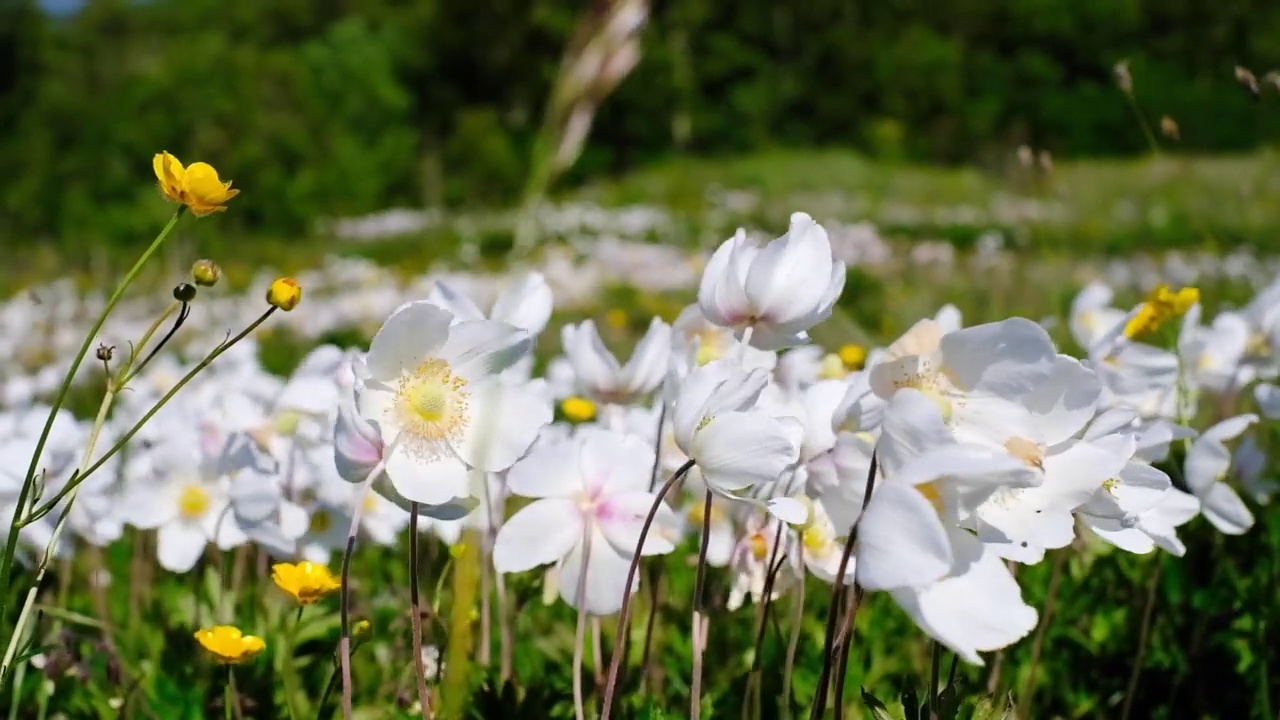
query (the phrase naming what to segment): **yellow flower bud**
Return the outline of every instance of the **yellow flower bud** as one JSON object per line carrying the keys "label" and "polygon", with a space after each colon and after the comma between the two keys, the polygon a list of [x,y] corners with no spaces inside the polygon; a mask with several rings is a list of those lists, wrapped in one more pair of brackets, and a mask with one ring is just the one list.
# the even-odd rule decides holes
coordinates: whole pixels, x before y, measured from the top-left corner
{"label": "yellow flower bud", "polygon": [[195,262],[192,267],[192,277],[197,285],[209,287],[215,285],[220,279],[222,274],[222,270],[213,260],[202,259]]}
{"label": "yellow flower bud", "polygon": [[352,632],[352,636],[356,642],[362,642],[367,640],[372,637],[373,633],[372,623],[368,620],[360,620],[353,625]]}
{"label": "yellow flower bud", "polygon": [[295,308],[302,301],[302,288],[292,277],[282,277],[272,283],[266,295],[267,302],[271,305],[287,312]]}
{"label": "yellow flower bud", "polygon": [[867,352],[865,348],[856,344],[845,344],[839,348],[838,353],[840,359],[848,370],[854,370],[861,369],[866,362]]}

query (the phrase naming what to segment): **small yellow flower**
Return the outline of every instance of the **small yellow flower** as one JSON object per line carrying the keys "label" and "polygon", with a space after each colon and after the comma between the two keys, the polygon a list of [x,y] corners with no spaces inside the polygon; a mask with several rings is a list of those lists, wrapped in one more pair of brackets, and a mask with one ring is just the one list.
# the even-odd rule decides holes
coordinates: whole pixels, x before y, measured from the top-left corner
{"label": "small yellow flower", "polygon": [[265,641],[260,637],[242,634],[241,630],[234,626],[214,626],[198,630],[194,635],[198,642],[221,664],[240,664],[252,658],[265,649]]}
{"label": "small yellow flower", "polygon": [[287,312],[295,308],[302,301],[302,288],[292,277],[282,277],[272,283],[266,295],[267,302],[271,305]]}
{"label": "small yellow flower", "polygon": [[864,366],[867,356],[867,352],[865,348],[856,344],[845,344],[840,347],[838,351],[838,356],[848,370],[856,370],[860,369]]}
{"label": "small yellow flower", "polygon": [[596,417],[597,409],[595,403],[589,399],[577,396],[573,396],[565,399],[561,404],[561,409],[566,418],[572,422],[577,423],[589,421]]}
{"label": "small yellow flower", "polygon": [[225,210],[225,203],[238,194],[240,190],[231,188],[232,183],[221,181],[215,168],[206,163],[197,162],[186,167],[175,157],[166,151],[153,156],[153,169],[157,178],[160,190],[166,199],[186,205],[198,217]]}
{"label": "small yellow flower", "polygon": [[327,566],[304,561],[295,565],[291,563],[278,563],[272,566],[272,578],[276,585],[303,605],[313,604],[341,588],[341,582],[332,573]]}
{"label": "small yellow flower", "polygon": [[1199,292],[1197,288],[1191,287],[1183,288],[1175,292],[1169,290],[1167,286],[1162,285],[1153,290],[1140,307],[1138,311],[1125,325],[1124,335],[1131,339],[1153,334],[1169,321],[1182,316],[1199,301]]}
{"label": "small yellow flower", "polygon": [[621,330],[626,328],[628,323],[628,316],[625,310],[618,308],[614,308],[607,311],[605,315],[605,321],[608,326],[617,330]]}

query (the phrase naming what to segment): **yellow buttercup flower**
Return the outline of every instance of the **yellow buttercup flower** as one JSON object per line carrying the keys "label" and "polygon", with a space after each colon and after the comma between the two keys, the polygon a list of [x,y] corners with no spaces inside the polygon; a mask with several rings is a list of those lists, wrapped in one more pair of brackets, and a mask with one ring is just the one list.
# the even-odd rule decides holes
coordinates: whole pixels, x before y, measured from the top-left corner
{"label": "yellow buttercup flower", "polygon": [[271,305],[287,312],[293,310],[302,300],[302,289],[296,280],[290,277],[283,277],[274,281],[269,288],[266,297],[267,302]]}
{"label": "yellow buttercup flower", "polygon": [[272,566],[272,578],[276,585],[303,605],[313,604],[341,588],[341,581],[334,576],[327,566],[304,561],[295,565],[291,563],[278,563]]}
{"label": "yellow buttercup flower", "polygon": [[856,370],[860,369],[864,366],[867,356],[867,352],[865,348],[856,344],[845,344],[839,348],[838,355],[843,364],[850,370]]}
{"label": "yellow buttercup flower", "polygon": [[184,204],[198,217],[225,210],[225,203],[238,194],[240,190],[231,188],[231,181],[221,181],[215,168],[204,162],[197,162],[185,167],[177,158],[167,152],[163,152],[153,157],[153,167],[161,191],[167,200]]}
{"label": "yellow buttercup flower", "polygon": [[252,658],[264,650],[266,645],[262,638],[251,635],[244,635],[240,629],[234,626],[214,626],[198,630],[194,635],[198,642],[221,664],[240,664]]}
{"label": "yellow buttercup flower", "polygon": [[591,420],[596,416],[597,411],[595,403],[589,399],[577,396],[573,396],[565,399],[561,404],[561,409],[565,417],[572,422],[579,423]]}
{"label": "yellow buttercup flower", "polygon": [[1182,316],[1199,301],[1199,292],[1197,288],[1191,287],[1183,288],[1175,292],[1170,290],[1167,286],[1161,285],[1151,292],[1133,317],[1129,319],[1124,328],[1124,335],[1131,339],[1156,333],[1167,322]]}

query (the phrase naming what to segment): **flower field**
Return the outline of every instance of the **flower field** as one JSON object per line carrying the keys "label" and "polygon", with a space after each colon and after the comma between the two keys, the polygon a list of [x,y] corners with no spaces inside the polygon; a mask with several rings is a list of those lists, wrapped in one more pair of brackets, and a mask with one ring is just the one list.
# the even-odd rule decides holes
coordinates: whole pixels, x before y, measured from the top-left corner
{"label": "flower field", "polygon": [[1104,255],[1108,239],[1146,231],[1118,214],[1079,255],[1053,250],[1079,197],[1040,189],[969,205],[868,203],[851,195],[702,186],[696,211],[655,191],[652,204],[628,204],[655,182],[646,176],[538,208],[528,217],[392,212],[327,224],[336,252],[295,253],[285,274],[199,250],[198,231],[235,212],[239,187],[210,166],[158,153],[152,170],[173,218],[109,283],[87,287],[68,279],[16,288],[0,306],[0,527],[8,532],[0,568],[0,711],[14,718],[633,718],[1076,718],[1275,717],[1280,638],[1280,520],[1268,504],[1278,485],[1274,419],[1280,416],[1280,264],[1263,250],[1218,248],[1205,224],[1168,220],[1193,239],[1177,252],[1133,246]]}

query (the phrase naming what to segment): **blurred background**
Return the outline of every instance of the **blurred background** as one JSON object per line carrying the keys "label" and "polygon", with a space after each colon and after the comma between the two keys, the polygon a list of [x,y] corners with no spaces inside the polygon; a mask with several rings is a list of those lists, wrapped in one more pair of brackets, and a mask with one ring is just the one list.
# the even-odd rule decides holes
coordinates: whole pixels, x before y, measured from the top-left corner
{"label": "blurred background", "polygon": [[[245,191],[210,233],[295,238],[317,234],[321,221],[399,207],[469,209],[514,206],[528,189],[563,59],[581,44],[589,20],[621,5],[645,26],[636,35],[637,63],[594,101],[595,123],[580,154],[554,186],[561,192],[655,168],[679,168],[638,187],[688,196],[687,158],[735,158],[738,164],[693,174],[740,188],[791,184],[875,194],[897,167],[929,165],[943,179],[925,200],[986,203],[988,181],[1010,181],[1019,145],[1048,153],[1069,178],[1068,160],[1148,156],[1152,147],[1116,82],[1114,65],[1126,59],[1152,132],[1166,115],[1179,125],[1177,152],[1251,154],[1280,138],[1280,98],[1268,69],[1280,66],[1280,5],[1262,0],[954,0],[808,0],[792,3],[698,0],[613,3],[557,0],[0,0],[0,243],[34,264],[34,247],[76,249],[75,263],[87,261],[84,248],[143,243],[169,210],[155,198],[148,162],[159,149],[212,164]],[[1233,180],[1232,197],[1257,168],[1253,163],[1207,167]],[[1236,65],[1254,69],[1257,96],[1232,78]],[[1140,178],[1106,176],[1124,189],[1140,185]],[[1246,234],[1227,232],[1214,240],[1241,242]],[[1115,163],[1097,163],[1093,173],[1115,173]],[[1204,174],[1175,172],[1185,186]],[[1177,240],[1203,241],[1199,230]],[[605,199],[631,200],[625,189]],[[1248,191],[1274,192],[1265,182]]]}

